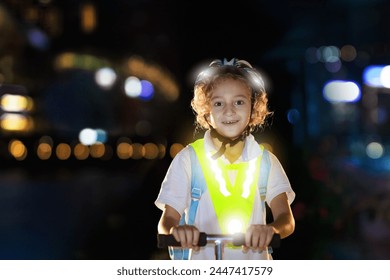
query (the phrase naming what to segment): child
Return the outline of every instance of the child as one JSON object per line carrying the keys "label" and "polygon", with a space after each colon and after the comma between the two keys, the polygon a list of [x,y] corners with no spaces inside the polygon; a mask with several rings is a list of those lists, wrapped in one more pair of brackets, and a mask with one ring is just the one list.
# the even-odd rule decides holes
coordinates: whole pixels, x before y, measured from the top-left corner
{"label": "child", "polygon": [[[179,152],[173,160],[162,183],[161,190],[155,203],[163,212],[158,225],[158,233],[163,234],[172,234],[186,251],[181,251],[181,255],[177,256],[179,251],[171,247],[169,252],[172,259],[215,259],[214,244],[201,247],[197,246],[200,232],[208,234],[221,234],[239,232],[245,232],[245,244],[241,247],[225,246],[223,259],[269,259],[273,258],[267,248],[274,234],[279,234],[282,239],[294,233],[295,222],[290,206],[296,196],[277,157],[257,143],[251,132],[256,128],[264,125],[267,117],[271,114],[268,109],[268,100],[261,75],[247,61],[234,59],[229,61],[214,60],[209,67],[198,75],[194,88],[194,95],[191,105],[195,113],[198,126],[206,130],[204,137],[192,143]],[[273,222],[266,225],[266,212],[264,200],[269,206],[273,216]],[[193,202],[198,203],[195,211],[189,209]],[[259,188],[260,182],[266,182],[264,188]],[[195,193],[190,184],[197,184]],[[230,232],[230,225],[237,225],[234,230]],[[263,159],[267,156],[270,162],[266,163]],[[268,163],[269,171],[264,172]],[[194,166],[200,167],[197,172]],[[200,192],[201,196],[193,197]]]}

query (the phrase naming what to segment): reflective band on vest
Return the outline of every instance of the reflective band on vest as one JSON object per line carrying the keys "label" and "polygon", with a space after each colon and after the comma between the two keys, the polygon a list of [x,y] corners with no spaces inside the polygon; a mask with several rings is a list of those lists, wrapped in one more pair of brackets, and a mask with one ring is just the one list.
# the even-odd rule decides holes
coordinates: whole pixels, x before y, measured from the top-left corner
{"label": "reflective band on vest", "polygon": [[[221,158],[214,160],[211,158],[211,154],[206,154],[204,143],[204,139],[200,139],[191,144],[197,155],[207,186],[222,233],[233,233],[238,231],[245,232],[249,224],[250,219],[252,215],[257,186],[258,186],[258,177],[262,155],[247,162],[228,164],[224,163]],[[235,182],[231,182],[228,174],[233,172],[236,173]],[[229,229],[232,224],[240,227],[235,230]]]}

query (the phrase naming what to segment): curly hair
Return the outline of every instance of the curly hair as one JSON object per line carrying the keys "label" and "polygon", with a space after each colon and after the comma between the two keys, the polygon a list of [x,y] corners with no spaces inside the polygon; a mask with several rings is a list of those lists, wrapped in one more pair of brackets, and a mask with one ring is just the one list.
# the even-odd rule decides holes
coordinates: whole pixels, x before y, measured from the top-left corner
{"label": "curly hair", "polygon": [[[249,132],[253,132],[257,128],[261,128],[265,125],[267,117],[273,114],[268,108],[268,98],[264,87],[256,87],[247,75],[243,75],[241,71],[237,71],[236,66],[229,66],[227,67],[213,67],[208,69],[213,71],[205,76],[203,72],[199,75],[194,87],[194,95],[191,101],[191,107],[196,116],[196,122],[197,128],[207,129],[211,128],[209,123],[206,119],[206,116],[211,112],[211,99],[214,88],[220,83],[227,79],[231,79],[242,82],[247,87],[250,94],[251,94],[252,112],[248,126]],[[258,77],[261,79],[260,74],[256,74],[260,76]],[[251,70],[255,70],[252,67]]]}

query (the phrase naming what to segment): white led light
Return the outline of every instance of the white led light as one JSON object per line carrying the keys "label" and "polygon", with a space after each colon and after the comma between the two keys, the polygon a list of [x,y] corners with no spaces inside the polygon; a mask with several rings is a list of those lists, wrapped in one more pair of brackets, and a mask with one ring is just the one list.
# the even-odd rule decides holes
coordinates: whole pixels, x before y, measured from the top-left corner
{"label": "white led light", "polygon": [[227,227],[227,229],[230,234],[232,234],[242,232],[243,228],[242,222],[238,219],[232,219],[228,222]]}

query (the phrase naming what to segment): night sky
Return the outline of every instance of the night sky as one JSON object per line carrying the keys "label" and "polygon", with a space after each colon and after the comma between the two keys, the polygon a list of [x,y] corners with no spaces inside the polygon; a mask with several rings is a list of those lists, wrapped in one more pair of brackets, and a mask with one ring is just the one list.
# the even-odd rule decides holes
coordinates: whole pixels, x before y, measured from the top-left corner
{"label": "night sky", "polygon": [[[342,120],[332,115],[331,106],[321,98],[321,86],[327,79],[350,79],[362,83],[362,70],[369,64],[390,64],[389,30],[390,6],[385,0],[345,0],[225,1],[128,0],[64,1],[9,1],[0,3],[0,14],[5,20],[0,22],[0,84],[22,84],[37,104],[35,115],[40,125],[32,134],[23,135],[1,132],[0,141],[0,259],[149,259],[166,257],[166,252],[156,250],[155,238],[160,211],[154,205],[163,178],[172,158],[167,154],[163,159],[153,160],[68,160],[51,159],[43,162],[32,155],[19,162],[7,154],[7,142],[20,137],[33,152],[41,135],[51,135],[55,141],[76,142],[79,130],[87,126],[108,128],[108,142],[114,145],[119,137],[126,136],[139,143],[160,142],[168,147],[177,142],[186,145],[194,139],[194,116],[190,106],[195,75],[200,68],[215,58],[238,58],[247,60],[264,74],[271,110],[275,112],[269,127],[255,135],[272,143],[297,195],[292,207],[298,224],[294,235],[282,242],[282,249],[274,253],[277,259],[388,259],[390,250],[388,191],[387,165],[361,157],[359,145],[372,140],[390,139],[388,129],[377,127],[367,120],[362,101],[356,105],[356,113]],[[94,83],[92,71],[75,70],[62,72],[54,69],[53,62],[58,55],[65,52],[87,54],[103,58],[117,66],[134,54],[166,70],[178,84],[180,91],[179,99],[170,103],[157,94],[150,102],[124,99],[118,86],[109,95]],[[321,63],[312,64],[307,61],[307,49],[325,46],[340,47],[351,44],[359,51],[356,61],[344,63],[340,71],[330,74]],[[79,5],[93,2],[97,12],[97,26],[92,32],[86,33],[80,27]],[[55,9],[59,11],[61,27],[57,33],[49,33],[54,28],[44,21],[44,10]],[[47,37],[44,45],[35,45],[28,39],[29,29],[41,29]],[[147,120],[152,128],[149,135],[141,135],[134,132],[139,120]],[[41,13],[37,20],[28,20],[26,9],[32,5]],[[293,108],[300,114],[295,124],[288,120],[287,113]],[[347,111],[340,110],[343,117]]]}

